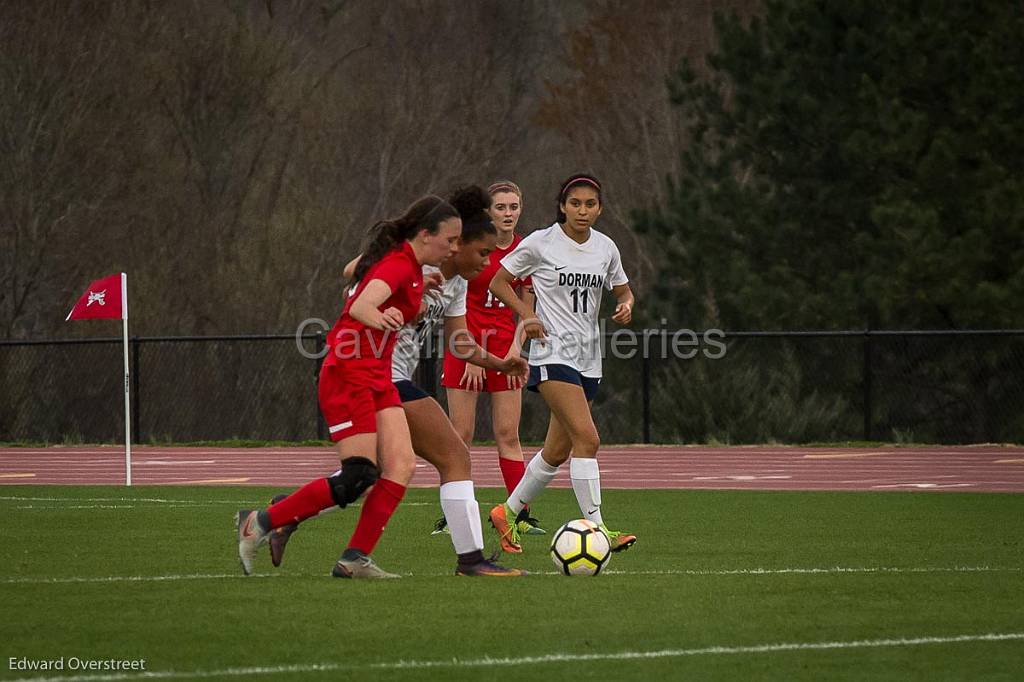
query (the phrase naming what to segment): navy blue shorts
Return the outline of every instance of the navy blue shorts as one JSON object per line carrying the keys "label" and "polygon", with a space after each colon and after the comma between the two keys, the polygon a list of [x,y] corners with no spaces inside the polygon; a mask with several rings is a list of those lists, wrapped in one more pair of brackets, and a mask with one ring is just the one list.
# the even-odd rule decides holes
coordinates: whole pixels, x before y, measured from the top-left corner
{"label": "navy blue shorts", "polygon": [[394,386],[398,391],[400,399],[402,403],[410,402],[431,397],[424,390],[411,381],[407,380],[394,381]]}
{"label": "navy blue shorts", "polygon": [[552,364],[550,365],[530,366],[527,384],[527,389],[534,392],[539,392],[538,386],[545,381],[559,381],[574,384],[582,387],[588,402],[593,401],[597,395],[601,380],[600,378],[585,377],[576,369],[566,365]]}

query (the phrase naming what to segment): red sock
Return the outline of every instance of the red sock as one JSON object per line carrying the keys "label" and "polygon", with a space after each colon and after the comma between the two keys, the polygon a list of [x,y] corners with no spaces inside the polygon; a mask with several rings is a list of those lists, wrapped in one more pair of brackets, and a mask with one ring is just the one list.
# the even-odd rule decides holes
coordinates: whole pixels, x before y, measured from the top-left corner
{"label": "red sock", "polygon": [[515,460],[499,457],[499,465],[505,486],[509,495],[511,494],[524,475],[525,471],[525,463],[521,460]]}
{"label": "red sock", "polygon": [[331,492],[330,485],[326,478],[320,478],[308,483],[301,488],[284,499],[268,508],[272,529],[303,521],[336,504]]}
{"label": "red sock", "polygon": [[348,549],[356,549],[368,555],[372,553],[392,515],[403,498],[406,491],[406,487],[387,479],[382,478],[377,481],[366,498],[355,530],[348,545]]}

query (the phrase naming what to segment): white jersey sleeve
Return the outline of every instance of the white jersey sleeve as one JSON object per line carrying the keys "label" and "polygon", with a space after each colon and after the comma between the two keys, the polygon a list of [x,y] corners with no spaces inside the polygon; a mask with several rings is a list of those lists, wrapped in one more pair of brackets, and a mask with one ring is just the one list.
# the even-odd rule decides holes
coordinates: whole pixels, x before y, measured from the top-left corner
{"label": "white jersey sleeve", "polygon": [[611,258],[606,279],[606,287],[610,292],[614,287],[629,283],[629,279],[626,275],[622,266],[620,253],[616,245],[609,240],[610,249],[609,251]]}
{"label": "white jersey sleeve", "polygon": [[514,250],[507,254],[501,261],[501,265],[515,278],[524,279],[532,275],[543,262],[542,251],[544,240],[544,234],[548,230],[539,230],[525,237]]}
{"label": "white jersey sleeve", "polygon": [[450,301],[444,312],[444,317],[457,317],[466,315],[467,309],[467,305],[466,301],[468,290],[468,281],[457,275],[451,279],[452,289],[450,293]]}
{"label": "white jersey sleeve", "polygon": [[[424,313],[417,321],[405,325],[399,331],[392,358],[392,381],[411,381],[419,362],[422,347],[434,332],[439,321],[445,317],[452,317],[465,314],[465,300],[469,282],[460,276],[456,275],[444,282],[440,290],[434,290],[424,295],[423,299],[426,306]],[[430,266],[423,266],[424,275],[439,272],[438,268]]]}

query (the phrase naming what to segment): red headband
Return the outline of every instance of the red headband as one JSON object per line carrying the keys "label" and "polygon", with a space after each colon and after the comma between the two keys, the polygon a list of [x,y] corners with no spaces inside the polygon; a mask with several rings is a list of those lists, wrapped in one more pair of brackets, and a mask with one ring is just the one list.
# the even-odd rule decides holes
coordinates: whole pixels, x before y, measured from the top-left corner
{"label": "red headband", "polygon": [[570,180],[564,185],[560,193],[560,196],[564,197],[566,192],[569,187],[575,184],[585,183],[591,185],[600,192],[601,190],[601,185],[592,179],[584,177],[578,177]]}

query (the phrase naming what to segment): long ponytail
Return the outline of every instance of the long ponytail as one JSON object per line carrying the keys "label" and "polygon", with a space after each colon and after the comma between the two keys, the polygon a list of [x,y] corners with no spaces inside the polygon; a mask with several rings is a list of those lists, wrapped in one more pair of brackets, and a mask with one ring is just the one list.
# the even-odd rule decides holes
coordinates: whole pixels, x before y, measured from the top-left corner
{"label": "long ponytail", "polygon": [[352,284],[359,282],[372,266],[392,250],[400,246],[403,242],[413,238],[421,230],[425,229],[431,234],[437,234],[441,221],[460,216],[458,212],[446,201],[435,195],[427,195],[415,201],[400,217],[378,222],[371,228],[361,251],[362,255],[352,277]]}

